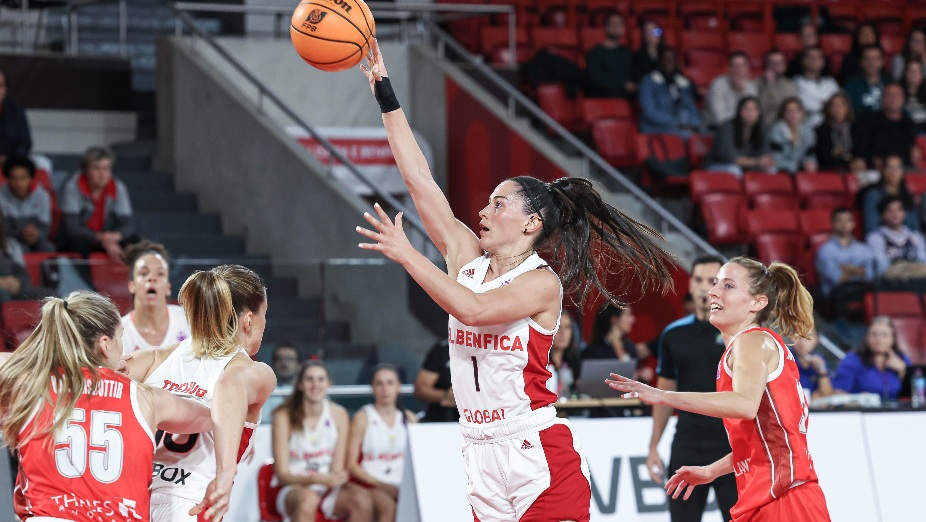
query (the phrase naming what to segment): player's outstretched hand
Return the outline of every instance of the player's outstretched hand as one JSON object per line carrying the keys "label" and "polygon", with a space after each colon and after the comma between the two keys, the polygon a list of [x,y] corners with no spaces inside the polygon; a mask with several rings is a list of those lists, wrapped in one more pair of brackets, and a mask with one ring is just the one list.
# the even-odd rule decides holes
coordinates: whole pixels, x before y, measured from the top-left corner
{"label": "player's outstretched hand", "polygon": [[665,391],[657,388],[654,388],[642,383],[617,374],[611,373],[611,379],[604,380],[611,388],[621,392],[623,398],[638,398],[642,401],[649,404],[661,404],[665,402]]}
{"label": "player's outstretched hand", "polygon": [[383,77],[388,77],[388,75],[377,40],[373,37],[370,51],[367,58],[367,65],[361,64],[360,66],[361,70],[367,78],[370,85],[371,90],[375,95],[374,86],[375,81],[382,80]]}
{"label": "player's outstretched hand", "polygon": [[400,211],[396,216],[394,223],[385,212],[378,203],[373,206],[379,218],[364,212],[364,217],[376,231],[372,231],[359,226],[355,229],[359,233],[377,243],[362,243],[358,246],[363,249],[379,251],[388,258],[402,265],[407,260],[410,253],[414,250],[402,228],[402,219],[403,215]]}
{"label": "player's outstretched hand", "polygon": [[234,474],[224,474],[218,476],[208,484],[204,498],[202,502],[194,507],[189,511],[189,515],[194,516],[205,510],[204,519],[213,522],[221,522],[224,516],[228,511],[230,496],[234,478]]}
{"label": "player's outstretched hand", "polygon": [[707,466],[682,466],[666,483],[665,488],[667,495],[671,495],[673,499],[677,499],[684,489],[684,501],[689,498],[695,486],[712,482],[715,478]]}

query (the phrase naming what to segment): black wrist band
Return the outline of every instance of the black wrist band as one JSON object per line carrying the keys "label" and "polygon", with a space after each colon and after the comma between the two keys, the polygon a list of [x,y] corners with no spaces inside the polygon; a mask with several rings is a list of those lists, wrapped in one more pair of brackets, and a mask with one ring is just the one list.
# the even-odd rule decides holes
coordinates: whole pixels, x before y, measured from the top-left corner
{"label": "black wrist band", "polygon": [[374,82],[374,94],[376,99],[380,106],[382,114],[394,111],[400,108],[400,105],[388,77],[383,77],[382,79]]}

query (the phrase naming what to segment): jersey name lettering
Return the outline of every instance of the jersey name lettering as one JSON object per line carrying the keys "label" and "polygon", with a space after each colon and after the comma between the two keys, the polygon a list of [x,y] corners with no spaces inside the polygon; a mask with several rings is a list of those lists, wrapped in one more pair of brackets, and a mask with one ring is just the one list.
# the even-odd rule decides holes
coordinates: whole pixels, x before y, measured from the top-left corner
{"label": "jersey name lettering", "polygon": [[161,463],[154,463],[152,478],[156,478],[160,477],[160,479],[169,482],[180,485],[186,485],[186,479],[192,475],[192,472],[188,472],[181,468],[171,467],[167,467]]}
{"label": "jersey name lettering", "polygon": [[750,458],[748,458],[743,460],[736,463],[735,466],[735,476],[739,476],[749,472],[749,464]]}
{"label": "jersey name lettering", "polygon": [[505,419],[505,411],[503,407],[498,409],[488,410],[477,410],[463,409],[463,417],[467,422],[475,424],[481,424],[499,421]]}
{"label": "jersey name lettering", "polygon": [[199,384],[195,382],[175,383],[167,379],[164,380],[163,389],[164,389],[170,392],[192,395],[201,398],[205,396],[208,392],[208,390],[201,388]]}
{"label": "jersey name lettering", "polygon": [[463,347],[509,351],[524,351],[524,343],[519,336],[497,335],[487,333],[475,332],[464,329],[455,329],[451,327],[448,330],[448,340],[449,344]]}

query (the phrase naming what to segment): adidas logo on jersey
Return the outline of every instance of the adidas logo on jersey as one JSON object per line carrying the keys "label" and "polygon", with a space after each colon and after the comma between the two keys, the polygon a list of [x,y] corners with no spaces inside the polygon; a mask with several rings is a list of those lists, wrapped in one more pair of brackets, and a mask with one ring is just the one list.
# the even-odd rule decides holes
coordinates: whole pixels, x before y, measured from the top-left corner
{"label": "adidas logo on jersey", "polygon": [[472,268],[471,269],[467,269],[462,271],[462,274],[470,278],[473,278],[475,274],[475,270],[476,269]]}
{"label": "adidas logo on jersey", "polygon": [[522,450],[533,449],[533,446],[525,439],[522,444],[521,447]]}

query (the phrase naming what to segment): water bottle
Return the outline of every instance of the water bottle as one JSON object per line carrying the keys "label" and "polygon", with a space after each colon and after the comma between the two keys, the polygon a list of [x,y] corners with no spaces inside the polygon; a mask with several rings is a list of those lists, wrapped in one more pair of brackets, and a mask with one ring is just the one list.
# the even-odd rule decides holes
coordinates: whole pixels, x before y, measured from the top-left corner
{"label": "water bottle", "polygon": [[915,408],[921,408],[926,406],[926,379],[921,368],[917,368],[915,371],[911,381],[912,393],[912,406]]}

